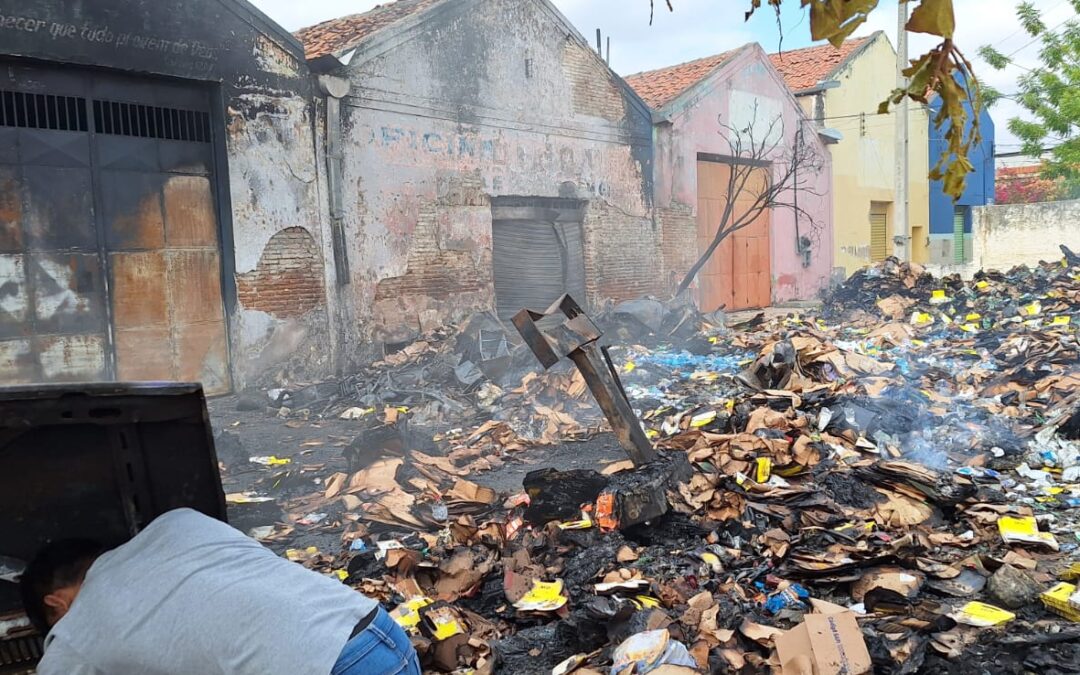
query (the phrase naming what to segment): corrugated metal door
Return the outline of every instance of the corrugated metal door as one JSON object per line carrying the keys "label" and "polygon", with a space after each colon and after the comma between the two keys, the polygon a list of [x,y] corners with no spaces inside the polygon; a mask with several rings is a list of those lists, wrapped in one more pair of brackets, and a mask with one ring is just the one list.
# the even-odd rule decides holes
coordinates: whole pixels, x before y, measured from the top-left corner
{"label": "corrugated metal door", "polygon": [[[771,302],[771,212],[765,209],[752,224],[734,233],[724,240],[698,274],[699,304],[704,311],[712,311],[720,307],[735,310],[768,306]],[[697,250],[702,254],[712,242],[729,200],[728,187],[731,168],[727,163],[698,161],[698,176]],[[767,168],[755,169],[742,192],[736,196],[734,208],[736,214],[745,213],[768,180]]]}
{"label": "corrugated metal door", "polygon": [[507,320],[523,308],[543,310],[565,293],[569,293],[580,303],[584,303],[586,292],[582,216],[581,206],[556,200],[499,200],[493,207],[493,260],[497,313],[501,319]]}
{"label": "corrugated metal door", "polygon": [[955,263],[964,263],[966,259],[965,242],[965,229],[966,213],[964,207],[954,208],[953,231],[953,257]]}
{"label": "corrugated metal door", "polygon": [[200,88],[103,74],[0,64],[0,108],[0,323],[0,383],[103,380],[200,380],[211,394],[230,389],[220,273],[220,249],[212,184],[212,159],[208,93]]}
{"label": "corrugated metal door", "polygon": [[870,220],[870,244],[871,260],[874,262],[885,260],[889,255],[888,226],[887,212],[885,208],[874,205],[871,207]]}

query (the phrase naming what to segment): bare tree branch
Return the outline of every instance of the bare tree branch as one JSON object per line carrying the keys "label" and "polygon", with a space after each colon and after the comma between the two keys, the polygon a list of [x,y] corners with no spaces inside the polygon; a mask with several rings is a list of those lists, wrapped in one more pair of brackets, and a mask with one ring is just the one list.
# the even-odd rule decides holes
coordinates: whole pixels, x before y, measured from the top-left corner
{"label": "bare tree branch", "polygon": [[[762,139],[757,137],[759,107],[755,101],[748,126],[741,129],[718,120],[719,130],[730,150],[729,171],[726,183],[725,208],[715,227],[713,238],[678,286],[677,295],[685,292],[725,239],[756,222],[766,210],[788,209],[807,222],[812,240],[816,240],[822,227],[817,218],[794,200],[797,192],[810,197],[824,197],[816,187],[816,178],[825,167],[824,157],[797,132],[789,146],[783,117],[778,115],[767,122]],[[752,198],[748,206],[740,208],[737,204],[741,198],[745,204],[748,197]],[[761,186],[751,182],[763,173]],[[803,242],[795,242],[801,249]]]}

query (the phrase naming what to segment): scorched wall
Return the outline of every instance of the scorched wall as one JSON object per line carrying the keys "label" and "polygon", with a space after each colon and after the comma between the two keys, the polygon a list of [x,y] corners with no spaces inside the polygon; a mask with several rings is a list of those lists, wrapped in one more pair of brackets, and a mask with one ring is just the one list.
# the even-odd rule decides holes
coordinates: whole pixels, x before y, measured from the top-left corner
{"label": "scorched wall", "polygon": [[362,44],[347,71],[354,88],[343,104],[346,242],[353,276],[348,298],[357,319],[354,350],[408,339],[425,330],[494,307],[492,260],[492,198],[503,196],[575,199],[585,202],[584,232],[587,302],[628,298],[657,290],[662,284],[659,260],[660,237],[651,220],[651,128],[647,109],[549,3],[543,0],[459,0],[440,4],[418,17],[377,33]]}

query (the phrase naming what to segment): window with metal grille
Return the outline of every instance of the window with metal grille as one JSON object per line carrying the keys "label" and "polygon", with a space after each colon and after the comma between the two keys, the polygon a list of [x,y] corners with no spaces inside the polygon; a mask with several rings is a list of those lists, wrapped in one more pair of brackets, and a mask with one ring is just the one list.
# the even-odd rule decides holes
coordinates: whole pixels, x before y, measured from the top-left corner
{"label": "window with metal grille", "polygon": [[88,131],[86,99],[81,97],[49,95],[0,90],[0,126],[69,131]]}
{"label": "window with metal grille", "polygon": [[207,143],[211,142],[209,113],[204,112],[120,102],[95,100],[93,104],[96,133],[103,134]]}

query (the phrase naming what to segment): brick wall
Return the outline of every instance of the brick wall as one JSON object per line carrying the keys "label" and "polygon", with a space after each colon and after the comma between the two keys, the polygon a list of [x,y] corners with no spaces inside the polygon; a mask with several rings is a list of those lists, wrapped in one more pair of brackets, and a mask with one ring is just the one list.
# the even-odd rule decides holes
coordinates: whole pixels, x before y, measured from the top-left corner
{"label": "brick wall", "polygon": [[572,41],[567,41],[563,50],[563,69],[573,87],[574,108],[577,112],[614,121],[621,121],[626,115],[626,102],[607,68],[597,60],[594,52]]}
{"label": "brick wall", "polygon": [[597,304],[609,299],[617,301],[627,300],[646,295],[659,295],[664,290],[663,261],[658,230],[650,219],[626,214],[602,201],[593,199],[589,205],[584,219],[586,282],[590,303]]}
{"label": "brick wall", "polygon": [[696,218],[690,205],[674,202],[667,208],[657,209],[656,216],[662,232],[663,267],[665,278],[665,287],[673,292],[686,273],[698,258]]}
{"label": "brick wall", "polygon": [[254,270],[237,276],[238,301],[245,309],[261,311],[279,318],[299,317],[324,304],[323,264],[317,243],[310,232],[302,227],[289,227],[278,232],[272,236],[264,248],[258,264]]}
{"label": "brick wall", "polygon": [[439,326],[459,321],[477,311],[491,308],[493,304],[493,285],[491,259],[491,208],[489,198],[484,194],[482,181],[477,173],[447,173],[437,179],[436,200],[420,204],[414,229],[409,239],[408,265],[405,274],[380,280],[375,287],[374,312],[377,339],[384,342],[402,341]]}
{"label": "brick wall", "polygon": [[438,299],[450,299],[458,294],[478,291],[491,287],[490,270],[481,270],[477,268],[475,257],[471,252],[460,250],[444,250],[440,245],[437,224],[437,209],[435,203],[421,206],[411,241],[408,270],[404,275],[386,279],[378,283],[375,298],[376,302],[416,295],[423,295]]}

